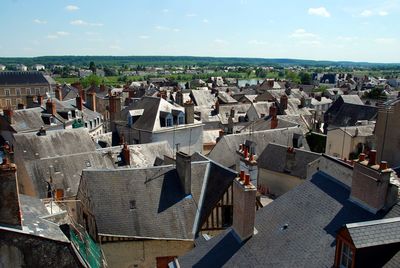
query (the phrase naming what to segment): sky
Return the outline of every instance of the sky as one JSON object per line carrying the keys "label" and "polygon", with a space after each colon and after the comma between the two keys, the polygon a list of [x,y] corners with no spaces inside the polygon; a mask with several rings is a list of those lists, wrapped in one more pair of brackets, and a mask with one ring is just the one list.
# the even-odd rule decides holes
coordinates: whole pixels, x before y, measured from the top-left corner
{"label": "sky", "polygon": [[122,0],[0,0],[0,57],[14,57],[58,55],[151,55],[286,58],[322,60],[340,60],[391,63],[400,63],[400,0],[332,0],[328,1],[306,0],[162,0],[155,1]]}

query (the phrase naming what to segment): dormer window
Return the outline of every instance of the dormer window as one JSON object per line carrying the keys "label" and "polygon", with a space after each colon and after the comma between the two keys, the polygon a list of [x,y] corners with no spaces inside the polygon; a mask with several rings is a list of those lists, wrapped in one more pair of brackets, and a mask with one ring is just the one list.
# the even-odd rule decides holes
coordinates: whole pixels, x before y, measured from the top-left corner
{"label": "dormer window", "polygon": [[173,122],[172,118],[166,118],[166,127],[170,127],[173,126]]}
{"label": "dormer window", "polygon": [[56,125],[57,123],[57,121],[55,117],[50,117],[50,125]]}
{"label": "dormer window", "polygon": [[172,110],[173,120],[175,125],[180,125],[185,123],[184,120],[184,113],[182,111],[178,110]]}
{"label": "dormer window", "polygon": [[140,116],[143,114],[144,110],[145,109],[140,109],[136,110],[130,110],[128,114],[128,126],[132,127],[131,126],[140,118]]}
{"label": "dormer window", "polygon": [[173,118],[172,114],[167,112],[161,111],[160,114],[160,123],[161,127],[172,127],[173,125]]}
{"label": "dormer window", "polygon": [[341,252],[340,261],[340,268],[350,268],[352,267],[353,257],[353,252],[348,244],[344,242],[342,242]]}

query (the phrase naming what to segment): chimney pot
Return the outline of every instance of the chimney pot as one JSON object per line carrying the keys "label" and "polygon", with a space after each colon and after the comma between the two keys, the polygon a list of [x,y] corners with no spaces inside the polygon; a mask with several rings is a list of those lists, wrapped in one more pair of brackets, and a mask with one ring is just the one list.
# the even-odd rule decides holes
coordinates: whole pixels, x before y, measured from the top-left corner
{"label": "chimney pot", "polygon": [[382,161],[381,160],[380,165],[379,169],[381,170],[385,170],[388,169],[388,165],[387,161]]}
{"label": "chimney pot", "polygon": [[245,174],[244,183],[244,185],[250,185],[250,174]]}
{"label": "chimney pot", "polygon": [[122,151],[122,155],[124,164],[125,165],[129,166],[130,164],[130,151],[128,147],[127,143],[124,143]]}
{"label": "chimney pot", "polygon": [[241,169],[240,174],[239,180],[242,181],[243,181],[245,176],[245,172],[246,171],[242,170]]}
{"label": "chimney pot", "polygon": [[248,158],[248,149],[245,145],[244,148],[244,158]]}
{"label": "chimney pot", "polygon": [[54,116],[56,113],[56,106],[54,102],[53,103],[51,99],[48,99],[46,103],[46,111],[48,114],[52,114]]}
{"label": "chimney pot", "polygon": [[376,163],[376,150],[370,150],[369,155],[369,160],[368,165],[375,165]]}
{"label": "chimney pot", "polygon": [[365,156],[367,156],[363,153],[360,153],[359,156],[359,162],[365,161]]}

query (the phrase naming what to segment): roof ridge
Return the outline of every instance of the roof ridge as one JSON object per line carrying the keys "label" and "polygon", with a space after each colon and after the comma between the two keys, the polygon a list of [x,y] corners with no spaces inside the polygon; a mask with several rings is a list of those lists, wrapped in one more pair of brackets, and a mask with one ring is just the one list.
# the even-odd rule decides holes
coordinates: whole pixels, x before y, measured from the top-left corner
{"label": "roof ridge", "polygon": [[396,222],[400,222],[400,217],[395,217],[393,218],[392,218],[376,220],[369,221],[359,222],[347,224],[346,225],[347,228],[352,228],[369,226],[383,224],[387,224]]}

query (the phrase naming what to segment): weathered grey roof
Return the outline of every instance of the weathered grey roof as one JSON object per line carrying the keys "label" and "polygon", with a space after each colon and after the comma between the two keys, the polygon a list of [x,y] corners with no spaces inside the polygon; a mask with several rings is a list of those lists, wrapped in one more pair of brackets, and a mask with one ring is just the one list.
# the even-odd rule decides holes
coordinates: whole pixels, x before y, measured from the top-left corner
{"label": "weathered grey roof", "polygon": [[192,99],[196,106],[205,106],[211,108],[215,103],[216,99],[214,94],[210,94],[212,93],[207,89],[203,90],[192,90],[190,94],[191,99]]}
{"label": "weathered grey roof", "polygon": [[[23,109],[19,110],[15,110],[13,116],[14,122],[11,126],[16,132],[20,132],[35,131],[40,129],[41,127],[46,125],[42,117],[45,113],[45,109],[41,107],[34,107],[36,108]],[[62,122],[60,118],[59,125],[62,125]]]}
{"label": "weathered grey roof", "polygon": [[303,183],[256,212],[255,228],[258,232],[243,243],[239,242],[236,235],[232,229],[226,231],[216,237],[197,247],[179,259],[180,267],[301,267],[330,267],[334,264],[335,248],[335,240],[337,232],[343,225],[354,222],[381,219],[385,214],[373,214],[358,206],[349,200],[350,191],[331,177],[322,172],[317,172],[312,179]]}
{"label": "weathered grey roof", "polygon": [[361,248],[377,246],[390,244],[395,243],[400,243],[400,217],[395,217],[397,218],[392,218],[379,220],[362,222],[356,223],[346,224],[347,229],[356,248]]}
{"label": "weathered grey roof", "polygon": [[[60,101],[56,99],[51,100],[56,103],[56,106],[57,110],[61,110],[63,109],[70,110],[74,110],[78,109],[76,105],[76,99],[72,99],[63,101]],[[81,111],[83,115],[84,121],[89,121],[98,118],[102,117],[103,116],[99,113],[91,110],[83,106],[83,110]]]}
{"label": "weathered grey roof", "polygon": [[[231,167],[236,165],[238,157],[239,157],[236,152],[239,148],[239,145],[244,143],[246,139],[252,141],[257,144],[255,153],[258,155],[264,150],[268,143],[272,142],[289,146],[293,146],[293,140],[292,142],[293,134],[296,133],[302,135],[302,131],[297,127],[289,127],[284,129],[275,129],[255,132],[249,133],[245,133],[226,135],[219,141],[209,154],[209,158],[227,167]],[[303,138],[303,143],[306,149],[308,149],[308,145]]]}
{"label": "weathered grey roof", "polygon": [[47,131],[46,135],[42,136],[39,136],[35,133],[23,133],[14,135],[16,148],[20,153],[19,157],[25,161],[43,158],[54,157],[73,154],[95,151],[95,145],[86,129],[78,128],[80,129],[57,130],[51,131]]}
{"label": "weathered grey roof", "polygon": [[191,177],[191,195],[185,196],[175,167],[171,165],[140,169],[96,170],[84,170],[82,177],[88,191],[88,196],[94,213],[99,234],[108,235],[118,235],[142,238],[186,239],[193,240],[196,232],[209,213],[232,182],[237,173],[220,166],[212,161],[192,162]]}
{"label": "weathered grey roof", "polygon": [[[173,151],[168,142],[166,140],[161,142],[156,142],[152,143],[142,144],[129,145],[128,147],[130,151],[130,163],[131,161],[130,168],[137,168],[152,167],[157,157],[163,159],[164,154],[170,157],[174,156],[173,155]],[[106,154],[112,157],[114,163],[118,162],[117,158],[121,151],[123,146],[117,146],[113,147],[109,147],[101,149],[98,149],[98,152],[101,152],[102,154]]]}
{"label": "weathered grey roof", "polygon": [[288,152],[288,147],[283,145],[273,143],[269,143],[264,150],[259,156],[257,160],[258,166],[260,168],[266,169],[277,172],[289,174],[298,177],[302,179],[306,179],[307,175],[307,165],[311,162],[319,158],[322,155],[320,154],[309,151],[295,148],[293,153]]}
{"label": "weathered grey roof", "polygon": [[359,105],[363,105],[364,104],[358,95],[341,95],[342,100],[343,98],[344,103],[355,104]]}
{"label": "weathered grey roof", "polygon": [[56,223],[44,219],[42,218],[50,215],[46,208],[40,199],[21,194],[20,193],[19,197],[22,219],[23,231],[28,233],[32,235],[44,237],[49,239],[56,240],[64,242],[69,242],[68,238],[64,234]]}
{"label": "weathered grey roof", "polygon": [[32,71],[26,72],[27,71],[22,72],[18,71],[2,71],[4,72],[0,72],[0,85],[12,85],[33,84],[44,84],[48,85],[49,83],[46,79],[41,72],[36,72]]}
{"label": "weathered grey roof", "polygon": [[230,104],[231,104],[238,103],[236,102],[238,101],[233,98],[227,93],[223,91],[219,91],[218,94],[218,99],[219,99],[221,103]]}
{"label": "weathered grey roof", "polygon": [[375,124],[370,124],[366,125],[355,126],[345,127],[341,127],[341,130],[344,131],[353,137],[357,136],[362,137],[366,137],[374,135]]}
{"label": "weathered grey roof", "polygon": [[[246,126],[245,126],[241,129],[240,130],[241,133],[250,132],[260,131],[269,130],[271,129],[271,121],[272,117],[270,116],[266,116],[264,117],[259,119],[252,122],[248,122]],[[278,120],[278,124],[276,128],[277,129],[279,129],[291,127],[295,127],[299,124],[294,123],[282,118],[284,116],[277,115]]]}

